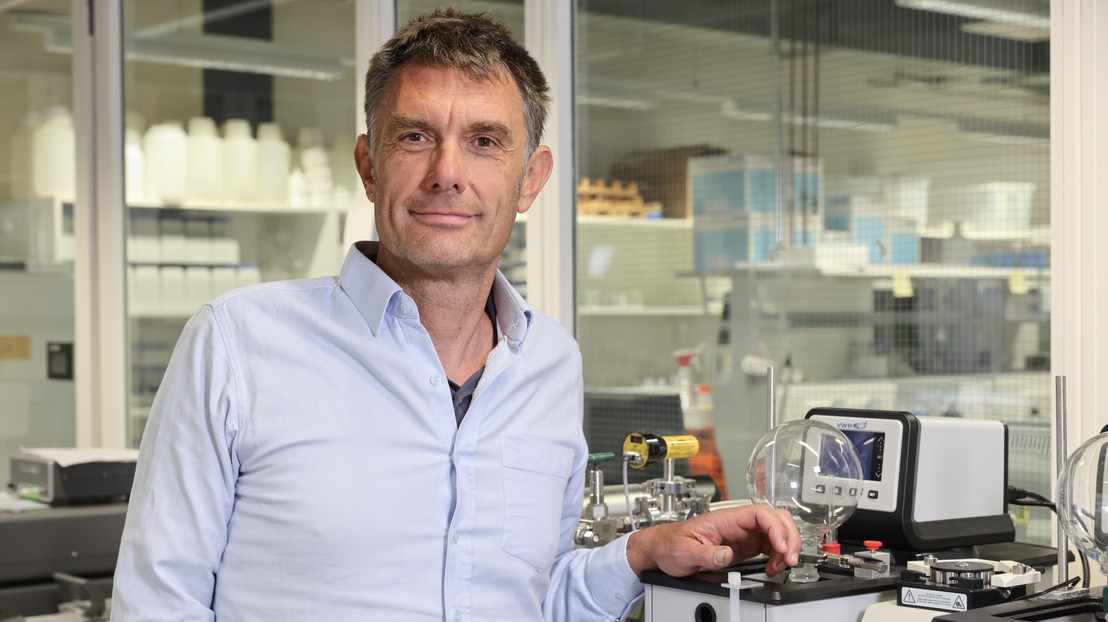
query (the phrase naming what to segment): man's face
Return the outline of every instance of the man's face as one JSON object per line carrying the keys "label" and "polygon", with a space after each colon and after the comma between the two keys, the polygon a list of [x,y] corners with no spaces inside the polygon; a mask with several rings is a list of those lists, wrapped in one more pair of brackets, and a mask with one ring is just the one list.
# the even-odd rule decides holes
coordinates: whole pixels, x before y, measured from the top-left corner
{"label": "man's face", "polygon": [[549,149],[541,145],[525,163],[526,130],[519,91],[509,75],[491,79],[476,79],[456,69],[420,64],[406,64],[394,75],[379,109],[375,129],[375,144],[366,149],[365,136],[359,142],[355,155],[368,198],[375,203],[376,223],[381,242],[378,262],[406,274],[439,277],[473,271],[481,275],[495,265],[510,235],[516,214],[526,212],[549,175],[552,161]]}

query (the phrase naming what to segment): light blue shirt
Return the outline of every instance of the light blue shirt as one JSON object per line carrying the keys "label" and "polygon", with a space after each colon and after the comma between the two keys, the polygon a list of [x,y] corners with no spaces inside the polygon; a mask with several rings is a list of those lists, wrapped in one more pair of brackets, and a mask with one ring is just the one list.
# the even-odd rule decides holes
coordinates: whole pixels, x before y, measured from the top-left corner
{"label": "light blue shirt", "polygon": [[582,380],[579,350],[572,336],[555,321],[530,309],[499,273],[493,288],[499,335],[464,421],[457,425],[446,376],[413,300],[368,258],[376,247],[363,242],[348,255],[339,277],[267,283],[232,292],[206,305],[185,325],[145,430],[115,577],[112,620],[211,620],[246,621],[461,620],[617,620],[643,589],[627,563],[625,538],[593,551],[573,548],[573,535],[581,512],[587,450],[582,433]]}

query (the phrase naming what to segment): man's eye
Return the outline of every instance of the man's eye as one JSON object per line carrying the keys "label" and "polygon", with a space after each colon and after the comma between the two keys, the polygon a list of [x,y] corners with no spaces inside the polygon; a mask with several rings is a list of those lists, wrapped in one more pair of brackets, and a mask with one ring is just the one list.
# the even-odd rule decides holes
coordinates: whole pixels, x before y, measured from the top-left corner
{"label": "man's eye", "polygon": [[496,145],[495,141],[491,138],[482,136],[476,139],[476,144],[480,147],[492,147]]}
{"label": "man's eye", "polygon": [[401,136],[401,140],[407,142],[421,142],[425,140],[425,138],[423,134],[416,132],[411,132]]}

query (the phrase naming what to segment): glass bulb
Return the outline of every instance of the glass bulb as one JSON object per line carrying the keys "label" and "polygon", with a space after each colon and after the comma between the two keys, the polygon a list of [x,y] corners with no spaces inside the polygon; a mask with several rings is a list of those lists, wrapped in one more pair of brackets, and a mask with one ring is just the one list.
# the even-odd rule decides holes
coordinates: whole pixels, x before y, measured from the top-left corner
{"label": "glass bulb", "polygon": [[1057,483],[1058,495],[1057,508],[1062,527],[1071,542],[1084,554],[1098,563],[1103,573],[1108,573],[1108,474],[1106,464],[1108,456],[1108,434],[1100,434],[1085,442],[1067,458]]}
{"label": "glass bulb", "polygon": [[[783,424],[768,432],[755,446],[747,466],[748,491],[752,501],[789,510],[800,532],[804,553],[818,554],[820,542],[825,534],[845,522],[856,509],[862,485],[862,467],[857,451],[843,433],[828,424],[814,420],[799,420]],[[810,582],[818,580],[818,571],[813,564],[798,564],[790,573],[790,580],[796,582]]]}

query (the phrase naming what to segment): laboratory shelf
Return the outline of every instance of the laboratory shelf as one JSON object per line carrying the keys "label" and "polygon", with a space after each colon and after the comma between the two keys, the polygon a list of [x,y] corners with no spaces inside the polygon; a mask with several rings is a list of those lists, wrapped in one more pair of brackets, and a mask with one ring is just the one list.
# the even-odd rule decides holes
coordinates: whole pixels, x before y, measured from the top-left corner
{"label": "laboratory shelf", "polygon": [[145,308],[131,308],[128,312],[128,317],[135,320],[186,320],[196,313],[202,305],[196,305],[189,307]]}
{"label": "laboratory shelf", "polygon": [[[702,316],[706,313],[702,306],[655,306],[633,305],[583,305],[577,308],[579,316],[602,317],[696,317]],[[714,310],[709,310],[709,313],[717,312],[718,308]]]}
{"label": "laboratory shelf", "polygon": [[692,221],[688,219],[672,218],[632,218],[608,216],[582,215],[576,215],[577,224],[582,224],[600,227],[634,227],[668,229],[679,229],[692,230]]}
{"label": "laboratory shelf", "polygon": [[679,272],[678,277],[733,277],[751,274],[773,276],[798,276],[876,278],[891,278],[905,276],[913,278],[980,279],[987,278],[1006,279],[1014,275],[1045,278],[1050,276],[1050,268],[969,266],[941,264],[869,264],[857,266],[830,266],[790,265],[775,263],[742,263],[729,270],[715,270]]}
{"label": "laboratory shelf", "polygon": [[193,212],[246,213],[269,215],[327,214],[346,211],[337,207],[316,207],[312,206],[296,207],[280,204],[241,203],[221,201],[217,202],[207,202],[187,201],[180,204],[168,205],[169,204],[136,202],[128,203],[128,207],[132,209],[193,211]]}

